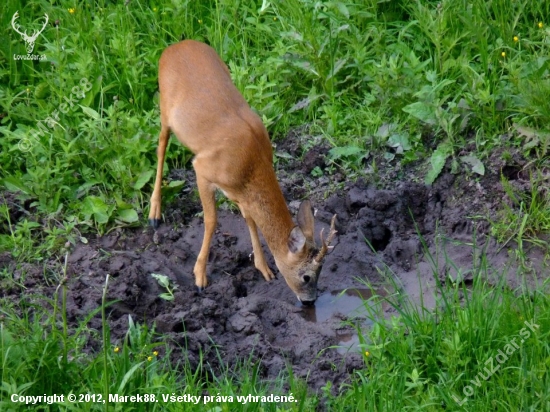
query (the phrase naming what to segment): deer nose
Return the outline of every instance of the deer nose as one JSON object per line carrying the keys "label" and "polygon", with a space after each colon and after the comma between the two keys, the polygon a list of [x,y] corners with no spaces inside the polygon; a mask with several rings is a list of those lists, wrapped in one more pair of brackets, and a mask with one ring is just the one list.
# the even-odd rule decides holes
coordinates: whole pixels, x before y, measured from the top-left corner
{"label": "deer nose", "polygon": [[315,303],[315,299],[313,300],[301,300],[302,305],[307,306],[313,306]]}

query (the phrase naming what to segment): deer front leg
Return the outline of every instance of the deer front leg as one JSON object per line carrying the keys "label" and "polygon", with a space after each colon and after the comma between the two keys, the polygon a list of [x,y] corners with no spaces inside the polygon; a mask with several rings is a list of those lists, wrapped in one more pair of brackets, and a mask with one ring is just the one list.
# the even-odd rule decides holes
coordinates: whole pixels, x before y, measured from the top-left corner
{"label": "deer front leg", "polygon": [[241,208],[241,212],[245,218],[246,222],[248,226],[252,243],[254,256],[254,263],[256,268],[261,272],[267,282],[271,280],[276,278],[275,276],[267,264],[265,258],[261,245],[259,238],[257,229],[255,221],[251,217],[246,215]]}
{"label": "deer front leg", "polygon": [[[215,199],[215,186],[210,182],[202,177],[197,173],[197,184],[201,201],[203,207],[204,223],[205,228],[203,241],[196,263],[194,267],[195,283],[198,290],[200,292],[208,285],[206,269],[208,259],[210,243],[217,223],[217,215]],[[197,164],[195,161],[194,164],[195,170],[197,171]]]}
{"label": "deer front leg", "polygon": [[159,137],[159,142],[157,150],[157,157],[158,161],[154,189],[151,197],[149,219],[149,224],[156,229],[159,228],[161,216],[161,192],[163,169],[165,154],[170,133],[170,129],[163,125]]}

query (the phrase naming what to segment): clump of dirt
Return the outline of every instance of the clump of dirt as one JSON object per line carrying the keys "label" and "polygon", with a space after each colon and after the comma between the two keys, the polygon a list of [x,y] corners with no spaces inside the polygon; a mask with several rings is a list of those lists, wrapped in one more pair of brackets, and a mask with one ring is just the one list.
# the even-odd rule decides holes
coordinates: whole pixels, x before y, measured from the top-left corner
{"label": "clump of dirt", "polygon": [[[319,301],[332,306],[322,318],[299,305],[282,277],[267,283],[253,265],[248,230],[241,216],[229,210],[219,210],[219,225],[212,242],[208,267],[210,284],[202,294],[196,294],[192,272],[203,236],[203,220],[195,215],[202,210],[195,195],[193,171],[172,171],[169,178],[187,181],[185,190],[164,209],[165,222],[156,233],[150,228],[120,229],[102,237],[90,238],[88,244],[78,244],[68,256],[68,319],[75,324],[100,306],[105,278],[109,274],[108,301],[117,300],[108,310],[113,342],[121,342],[128,329],[128,314],[136,321],[156,324],[156,331],[174,341],[173,357],[187,358],[194,366],[201,360],[217,370],[220,358],[229,366],[243,359],[259,361],[264,378],[276,378],[288,363],[296,376],[307,378],[312,388],[319,388],[329,381],[338,384],[348,379],[352,371],[364,365],[357,348],[345,351],[334,349],[353,334],[353,329],[342,322],[357,315],[341,311],[336,295],[346,289],[365,290],[367,283],[382,291],[388,284],[382,273],[390,273],[404,292],[432,307],[435,303],[435,279],[466,281],[479,256],[470,245],[475,235],[478,251],[483,249],[498,269],[508,260],[508,253],[487,236],[488,226],[483,219],[471,219],[476,215],[489,215],[499,209],[504,194],[500,184],[500,172],[513,176],[522,166],[507,165],[495,156],[484,178],[453,175],[447,167],[434,185],[428,187],[420,183],[412,168],[398,172],[409,180],[388,179],[393,171],[391,162],[379,168],[390,172],[375,179],[347,182],[342,174],[321,178],[310,176],[313,169],[326,167],[327,144],[314,145],[303,151],[305,136],[291,135],[278,145],[276,151],[300,159],[277,165],[281,186],[294,214],[303,196],[310,195],[316,208],[317,233],[328,226],[333,214],[337,214],[337,237],[322,269],[319,284]],[[54,287],[43,285],[43,273],[35,266],[14,268],[16,275],[24,272],[25,293],[39,292],[52,295]],[[150,274],[165,274],[177,287],[173,303],[158,297],[165,291]],[[16,298],[20,292],[14,287],[2,290],[1,295]],[[101,329],[101,319],[97,316],[90,320],[90,328]],[[435,265],[425,255],[426,251],[436,256]],[[275,270],[274,262],[266,248],[268,263]],[[0,264],[13,265],[7,258],[0,258]],[[386,313],[394,311],[391,305],[384,305]],[[443,249],[449,259],[441,259]]]}

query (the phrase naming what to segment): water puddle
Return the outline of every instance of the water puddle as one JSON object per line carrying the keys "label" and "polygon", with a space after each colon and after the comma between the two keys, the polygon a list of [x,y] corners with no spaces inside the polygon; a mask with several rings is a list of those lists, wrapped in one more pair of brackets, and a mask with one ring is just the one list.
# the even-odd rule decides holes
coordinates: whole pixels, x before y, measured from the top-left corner
{"label": "water puddle", "polygon": [[[372,289],[349,289],[344,292],[341,290],[337,290],[320,295],[317,299],[314,306],[310,307],[302,306],[302,316],[306,320],[312,322],[320,323],[325,321],[337,314],[347,317],[367,316],[367,311],[363,303],[363,301],[373,296]],[[297,305],[301,306],[298,302]]]}
{"label": "water puddle", "polygon": [[[333,317],[344,317],[349,319],[360,318],[362,327],[371,325],[372,321],[368,319],[368,310],[364,302],[374,295],[385,296],[385,291],[381,290],[374,290],[366,288],[351,288],[346,290],[336,290],[320,295],[316,301],[315,306],[309,307],[302,306],[301,314],[304,319],[311,322],[321,323]],[[336,331],[336,336],[338,339],[338,352],[344,354],[349,351],[356,352],[360,342],[357,333],[347,330],[345,331]]]}
{"label": "water puddle", "polygon": [[343,355],[349,352],[358,352],[360,343],[359,336],[355,332],[347,331],[344,333],[337,333],[336,335],[338,339],[338,345],[336,348],[337,352]]}

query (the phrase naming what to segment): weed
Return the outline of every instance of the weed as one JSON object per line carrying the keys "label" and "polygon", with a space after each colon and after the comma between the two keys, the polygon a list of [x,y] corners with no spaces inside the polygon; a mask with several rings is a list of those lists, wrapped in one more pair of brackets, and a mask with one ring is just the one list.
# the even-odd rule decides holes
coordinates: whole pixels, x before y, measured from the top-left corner
{"label": "weed", "polygon": [[172,285],[169,278],[165,275],[152,273],[151,276],[156,279],[160,286],[164,287],[166,291],[166,292],[159,295],[162,299],[169,301],[173,301],[174,299],[174,291],[179,287],[176,284]]}
{"label": "weed", "polygon": [[[32,202],[38,214],[103,233],[111,226],[137,225],[146,211],[153,176],[158,119],[157,63],[163,49],[183,36],[209,42],[229,65],[235,83],[275,136],[285,133],[289,127],[308,124],[332,144],[331,160],[352,174],[364,170],[363,161],[376,151],[387,151],[386,158],[407,162],[431,155],[431,168],[425,181],[433,182],[450,155],[456,168],[455,152],[474,140],[477,150],[464,160],[474,172],[480,171],[480,160],[496,146],[513,121],[532,131],[524,150],[543,158],[548,148],[548,133],[544,129],[550,118],[547,101],[548,71],[548,7],[544,2],[474,1],[467,8],[448,0],[437,4],[427,1],[355,4],[344,1],[226,2],[195,3],[188,1],[161,1],[152,6],[139,0],[126,4],[21,6],[17,0],[9,0],[0,15],[0,20],[6,28],[17,9],[21,19],[29,22],[44,15],[63,16],[45,29],[36,43],[35,52],[48,58],[38,62],[10,58],[1,63],[0,115],[1,121],[0,184],[24,201]],[[173,167],[184,167],[192,156],[178,144],[168,151],[166,174]],[[11,30],[12,41],[0,44],[4,56],[24,54],[25,43]],[[28,221],[20,231],[33,231]],[[379,132],[391,123],[392,133]]]}
{"label": "weed", "polygon": [[519,259],[523,263],[525,254],[524,242],[543,248],[548,253],[550,246],[540,235],[550,231],[550,193],[547,189],[548,185],[548,178],[543,175],[531,176],[529,183],[530,190],[524,191],[513,186],[505,177],[501,175],[501,182],[508,199],[504,204],[499,216],[492,223],[491,232],[502,245],[501,249],[507,246],[511,240],[517,244],[516,254]]}

